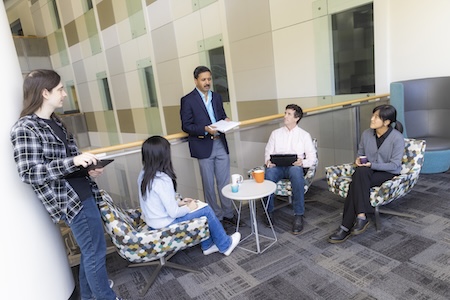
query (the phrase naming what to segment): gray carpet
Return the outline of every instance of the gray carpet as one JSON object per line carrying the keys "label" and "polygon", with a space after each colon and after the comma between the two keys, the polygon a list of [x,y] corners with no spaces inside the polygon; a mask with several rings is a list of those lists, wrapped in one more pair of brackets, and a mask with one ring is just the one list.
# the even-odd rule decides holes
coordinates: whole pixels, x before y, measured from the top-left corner
{"label": "gray carpet", "polygon": [[[292,220],[292,209],[286,206],[276,212],[277,223],[276,228],[278,242],[262,254],[256,255],[238,248],[228,258],[218,253],[207,256],[203,255],[199,246],[187,249],[175,255],[172,261],[198,268],[202,272],[197,274],[164,268],[145,297],[137,296],[154,268],[127,268],[127,263],[115,253],[108,255],[107,262],[110,276],[115,282],[114,290],[122,297],[128,299],[322,299],[384,299],[450,299],[450,185],[450,173],[422,175],[412,192],[403,198],[386,206],[390,209],[416,215],[414,219],[381,214],[383,229],[377,233],[373,222],[364,234],[351,238],[345,243],[334,245],[327,242],[327,237],[339,226],[344,199],[329,193],[323,180],[315,182],[306,196],[306,202],[305,228],[302,234],[295,236],[289,233]],[[268,230],[260,222],[261,233],[269,235]],[[248,218],[248,211],[243,214]]]}

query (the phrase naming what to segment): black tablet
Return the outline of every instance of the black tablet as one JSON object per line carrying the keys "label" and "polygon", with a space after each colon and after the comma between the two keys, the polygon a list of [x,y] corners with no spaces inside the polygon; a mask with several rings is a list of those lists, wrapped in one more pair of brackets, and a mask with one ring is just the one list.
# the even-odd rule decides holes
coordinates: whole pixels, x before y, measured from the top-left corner
{"label": "black tablet", "polygon": [[270,155],[270,161],[277,166],[283,166],[281,167],[291,166],[297,159],[297,154],[273,154],[275,155]]}
{"label": "black tablet", "polygon": [[92,164],[86,167],[86,170],[91,170],[99,168],[102,168],[114,161],[114,159],[100,159],[102,160],[97,160],[97,164]]}

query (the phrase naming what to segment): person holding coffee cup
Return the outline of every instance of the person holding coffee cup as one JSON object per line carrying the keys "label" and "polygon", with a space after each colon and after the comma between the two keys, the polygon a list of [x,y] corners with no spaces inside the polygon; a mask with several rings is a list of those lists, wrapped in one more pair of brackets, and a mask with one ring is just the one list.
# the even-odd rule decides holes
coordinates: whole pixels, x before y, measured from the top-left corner
{"label": "person holding coffee cup", "polygon": [[[369,224],[367,217],[367,213],[373,213],[374,209],[370,202],[370,187],[377,186],[399,174],[401,170],[401,163],[404,151],[403,125],[396,120],[396,111],[394,107],[390,105],[381,105],[374,108],[369,129],[365,130],[362,134],[358,149],[358,156],[355,161],[356,168],[353,174],[347,197],[345,201],[342,222],[337,231],[328,238],[328,242],[333,243],[341,243],[348,239],[350,235],[357,235],[363,233],[367,228]],[[391,125],[395,122],[395,130]]]}
{"label": "person holding coffee cup", "polygon": [[368,160],[366,156],[361,156],[359,157],[360,163],[361,164],[365,164],[369,161]]}
{"label": "person holding coffee cup", "polygon": [[[315,148],[310,134],[297,126],[303,115],[301,107],[295,104],[290,104],[286,106],[284,118],[284,126],[272,132],[265,149],[265,158],[266,164],[265,179],[276,183],[283,178],[287,178],[291,181],[293,194],[293,201],[294,219],[291,233],[295,234],[299,234],[303,229],[304,201],[304,168],[308,168],[314,165],[317,159],[316,148]],[[297,159],[291,166],[278,166],[270,161],[270,155],[277,154],[293,154],[297,154]],[[273,225],[275,223],[274,214],[274,193],[267,198],[268,204],[267,209]]]}

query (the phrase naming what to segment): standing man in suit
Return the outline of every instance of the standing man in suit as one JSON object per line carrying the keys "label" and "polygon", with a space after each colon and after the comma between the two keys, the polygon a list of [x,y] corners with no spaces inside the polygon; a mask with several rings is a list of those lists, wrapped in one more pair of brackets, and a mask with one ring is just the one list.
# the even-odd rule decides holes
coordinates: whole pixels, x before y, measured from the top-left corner
{"label": "standing man in suit", "polygon": [[[182,124],[182,130],[188,134],[188,140],[191,157],[197,158],[198,160],[203,187],[205,200],[211,207],[220,221],[236,225],[237,219],[234,214],[233,204],[231,200],[223,196],[221,192],[222,188],[229,183],[230,177],[230,167],[229,152],[226,138],[224,133],[218,132],[212,124],[221,120],[230,121],[224,110],[221,95],[210,90],[212,81],[212,77],[210,69],[204,66],[198,66],[194,71],[194,80],[196,87],[193,91],[181,98],[181,104],[180,113]],[[217,201],[215,187],[215,180],[217,184],[217,188],[220,200],[220,207]]]}

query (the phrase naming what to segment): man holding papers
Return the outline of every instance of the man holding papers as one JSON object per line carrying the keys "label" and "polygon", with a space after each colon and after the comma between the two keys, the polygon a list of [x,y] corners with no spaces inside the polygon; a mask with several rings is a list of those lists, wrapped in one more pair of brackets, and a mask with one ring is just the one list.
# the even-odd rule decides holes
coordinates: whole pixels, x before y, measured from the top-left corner
{"label": "man holding papers", "polygon": [[[181,102],[180,115],[182,123],[182,130],[189,134],[188,140],[191,157],[197,158],[201,174],[205,200],[211,207],[219,220],[236,225],[237,219],[234,214],[234,210],[231,200],[223,196],[220,191],[223,187],[229,183],[230,177],[230,168],[229,151],[225,134],[221,132],[212,124],[222,120],[230,121],[224,110],[221,95],[210,90],[212,82],[211,70],[204,66],[199,66],[194,71],[194,80],[196,88],[188,94],[181,98]],[[217,201],[215,187],[215,180],[217,183],[217,187],[220,200],[220,207]]]}

